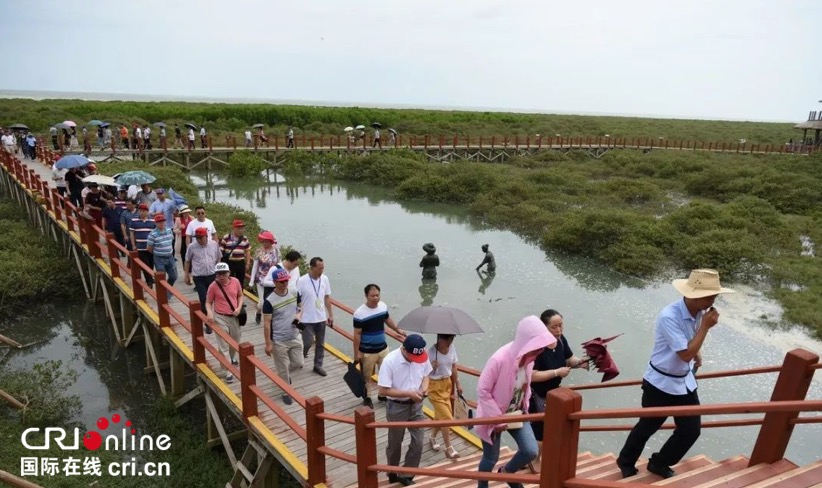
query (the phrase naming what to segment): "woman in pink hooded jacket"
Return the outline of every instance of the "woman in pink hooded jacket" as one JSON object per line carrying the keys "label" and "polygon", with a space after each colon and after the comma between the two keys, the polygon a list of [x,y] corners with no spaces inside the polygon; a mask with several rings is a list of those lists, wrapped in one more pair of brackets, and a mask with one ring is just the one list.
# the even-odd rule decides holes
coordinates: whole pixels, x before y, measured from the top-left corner
{"label": "woman in pink hooded jacket", "polygon": [[[499,417],[514,411],[527,412],[529,403],[531,377],[535,358],[546,348],[556,347],[556,339],[537,316],[529,316],[522,319],[517,326],[514,340],[498,349],[488,360],[479,377],[477,418]],[[517,452],[505,466],[498,469],[499,473],[515,473],[532,461],[537,455],[537,444],[532,430],[527,421],[519,428],[509,430],[507,424],[477,426],[476,431],[482,441],[483,455],[478,468],[480,472],[491,472],[499,459],[502,432],[507,430],[514,439],[518,448]],[[488,487],[488,481],[478,481],[478,488]],[[512,487],[522,487],[517,483],[508,483]]]}

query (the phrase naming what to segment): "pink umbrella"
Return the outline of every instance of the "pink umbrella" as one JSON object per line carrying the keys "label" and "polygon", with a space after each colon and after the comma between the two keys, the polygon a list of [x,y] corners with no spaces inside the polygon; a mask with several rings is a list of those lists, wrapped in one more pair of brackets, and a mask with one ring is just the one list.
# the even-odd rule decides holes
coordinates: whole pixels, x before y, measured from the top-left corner
{"label": "pink umbrella", "polygon": [[68,120],[67,120],[62,123],[64,124],[71,127],[76,127],[77,124],[75,122]]}
{"label": "pink umbrella", "polygon": [[603,339],[599,337],[592,339],[581,344],[590,361],[594,363],[597,368],[597,372],[604,372],[602,382],[610,380],[618,376],[619,371],[615,363],[611,357],[607,349],[607,343],[624,334],[618,334],[618,335]]}

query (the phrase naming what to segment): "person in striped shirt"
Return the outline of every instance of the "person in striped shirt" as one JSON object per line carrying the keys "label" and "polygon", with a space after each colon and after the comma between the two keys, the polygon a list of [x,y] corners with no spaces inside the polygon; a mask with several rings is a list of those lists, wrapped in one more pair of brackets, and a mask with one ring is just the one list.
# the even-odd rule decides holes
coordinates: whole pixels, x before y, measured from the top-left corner
{"label": "person in striped shirt", "polygon": [[158,213],[153,219],[156,226],[148,235],[146,243],[146,250],[153,254],[154,267],[157,272],[166,272],[166,281],[173,286],[177,279],[177,270],[173,244],[174,240],[174,231],[166,226],[166,218],[162,213]]}
{"label": "person in striped shirt", "polygon": [[247,271],[251,269],[251,260],[250,243],[247,237],[244,235],[245,225],[242,220],[237,219],[233,221],[232,228],[232,232],[223,236],[219,243],[223,258],[222,260],[228,264],[231,272],[231,276],[237,278],[240,283],[242,289],[245,287],[245,276]]}
{"label": "person in striped shirt", "polygon": [[[265,352],[274,359],[277,372],[282,379],[290,383],[290,373],[303,367],[304,361],[302,353],[303,343],[298,327],[301,316],[300,309],[300,298],[296,290],[289,286],[290,273],[282,267],[273,270],[272,277],[274,281],[274,288],[264,301],[263,308]],[[292,405],[292,398],[284,393],[282,399],[286,405]]]}
{"label": "person in striped shirt", "polygon": [[[132,244],[132,249],[137,250],[139,255],[139,259],[151,269],[154,265],[152,253],[147,250],[147,239],[149,234],[155,227],[155,223],[148,219],[148,205],[142,203],[138,206],[139,216],[131,221],[129,225],[130,231],[130,240]],[[144,270],[144,279],[149,286],[153,286],[154,281],[152,274]]]}

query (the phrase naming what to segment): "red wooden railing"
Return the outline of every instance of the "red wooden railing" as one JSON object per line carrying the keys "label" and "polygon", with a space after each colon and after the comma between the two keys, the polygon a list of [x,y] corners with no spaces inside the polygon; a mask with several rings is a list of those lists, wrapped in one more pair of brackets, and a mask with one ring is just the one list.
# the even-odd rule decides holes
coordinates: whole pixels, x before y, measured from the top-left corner
{"label": "red wooden railing", "polygon": [[[631,426],[619,425],[580,426],[581,421],[681,415],[715,415],[765,413],[763,418],[702,422],[705,428],[762,425],[749,463],[773,462],[783,457],[794,426],[798,424],[822,423],[821,417],[799,417],[799,412],[822,411],[822,401],[805,400],[815,370],[822,368],[818,356],[799,348],[788,353],[782,365],[702,374],[700,379],[779,373],[770,402],[736,403],[682,407],[582,410],[581,390],[638,385],[640,381],[627,381],[556,389],[548,394],[546,414],[527,414],[517,418],[507,417],[426,422],[425,427],[450,427],[505,423],[514,420],[544,420],[546,432],[541,473],[536,475],[481,473],[474,471],[400,467],[377,464],[376,429],[396,427],[419,427],[419,422],[376,422],[373,410],[360,406],[352,417],[324,412],[324,402],[320,397],[305,398],[271,370],[264,359],[255,355],[254,346],[248,342],[239,344],[201,312],[199,302],[189,300],[166,281],[164,273],[153,271],[142,262],[135,251],[130,252],[83,215],[64,197],[11,154],[0,151],[2,166],[24,189],[44,195],[43,206],[55,220],[64,221],[89,256],[109,266],[112,277],[121,279],[131,290],[136,300],[145,302],[146,294],[155,300],[159,330],[170,335],[174,321],[190,334],[195,368],[204,368],[213,372],[207,362],[207,352],[225,369],[240,379],[240,398],[243,417],[247,422],[259,415],[260,404],[271,411],[307,444],[307,481],[312,486],[327,481],[326,456],[357,465],[358,486],[369,488],[377,487],[377,473],[402,473],[464,479],[534,483],[547,487],[577,486],[582,482],[575,479],[579,433],[585,431],[628,430]],[[356,438],[356,456],[325,445],[325,422],[336,422],[353,425]],[[305,429],[256,384],[259,379],[268,380],[294,399],[305,410]],[[204,337],[204,326],[206,322],[228,346],[239,351],[239,367],[235,366]],[[187,319],[175,311],[168,303],[170,295],[186,304],[189,311]],[[42,147],[39,153],[43,161],[53,161],[57,154]],[[155,287],[149,287],[142,276],[144,271],[148,271],[155,280]],[[334,300],[333,305],[350,314],[354,310]],[[334,331],[351,340],[350,332],[334,326]],[[462,372],[478,377],[477,369],[461,367]],[[389,331],[391,336],[399,340],[397,335]],[[123,259],[127,254],[129,265]]]}

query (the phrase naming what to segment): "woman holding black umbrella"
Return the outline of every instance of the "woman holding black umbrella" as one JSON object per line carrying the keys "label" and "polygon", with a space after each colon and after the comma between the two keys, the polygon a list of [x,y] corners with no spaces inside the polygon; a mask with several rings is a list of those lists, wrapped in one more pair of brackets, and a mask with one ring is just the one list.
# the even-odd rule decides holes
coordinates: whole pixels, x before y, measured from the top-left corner
{"label": "woman holding black umbrella", "polygon": [[[540,319],[546,326],[548,330],[557,340],[557,346],[553,349],[546,349],[535,359],[531,387],[532,393],[529,404],[529,413],[543,413],[545,409],[545,399],[548,392],[559,387],[563,378],[567,377],[571,369],[578,367],[588,369],[589,365],[587,358],[579,358],[574,355],[563,332],[564,328],[563,317],[557,310],[547,309],[541,314]],[[543,421],[532,421],[531,425],[538,445],[538,456],[529,466],[534,473],[539,472],[539,468],[543,434]]]}

